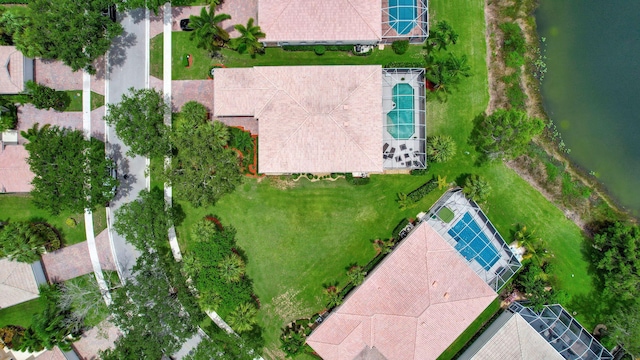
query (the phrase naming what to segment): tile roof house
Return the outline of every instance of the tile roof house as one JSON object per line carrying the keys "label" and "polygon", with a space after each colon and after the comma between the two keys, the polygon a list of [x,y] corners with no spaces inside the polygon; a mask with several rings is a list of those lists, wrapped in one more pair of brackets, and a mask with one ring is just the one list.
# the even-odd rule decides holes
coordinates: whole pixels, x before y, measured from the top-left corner
{"label": "tile roof house", "polygon": [[38,285],[31,265],[4,258],[0,260],[0,308],[4,308],[30,300],[37,298],[39,295]]}
{"label": "tile roof house", "polygon": [[423,222],[388,255],[367,278],[364,283],[357,288],[347,297],[342,305],[334,310],[307,339],[307,343],[325,360],[344,359],[391,359],[395,360],[412,359],[428,360],[437,358],[480,314],[498,295],[472,270],[458,252],[452,247],[427,223]]}
{"label": "tile roof house", "polygon": [[216,69],[214,93],[214,116],[241,116],[256,117],[259,125],[259,148],[258,171],[267,174],[303,173],[356,172],[379,173],[384,172],[382,154],[382,67],[377,65],[367,66],[289,66]]}
{"label": "tile roof house", "polygon": [[535,360],[539,359],[558,360],[565,359],[519,314],[506,311],[500,315],[464,353],[460,356],[459,360]]}
{"label": "tile roof house", "polygon": [[31,171],[29,166],[26,160],[29,156],[28,152],[23,145],[0,145],[0,193],[19,193],[28,192],[32,190],[31,182],[35,176]]}
{"label": "tile roof house", "polygon": [[382,2],[374,0],[326,0],[322,1],[308,0],[259,0],[258,7],[258,23],[266,37],[263,41],[268,44],[316,43],[321,42],[353,44],[374,44],[380,41],[382,37]]}
{"label": "tile roof house", "polygon": [[24,90],[25,84],[28,80],[33,80],[34,68],[34,60],[25,56],[13,46],[0,46],[0,94],[16,94],[21,92]]}

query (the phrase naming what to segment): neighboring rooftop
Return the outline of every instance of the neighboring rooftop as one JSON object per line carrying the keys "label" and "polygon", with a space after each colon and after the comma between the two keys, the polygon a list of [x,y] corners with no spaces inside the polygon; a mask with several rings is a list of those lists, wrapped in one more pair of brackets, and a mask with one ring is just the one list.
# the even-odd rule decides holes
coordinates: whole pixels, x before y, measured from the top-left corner
{"label": "neighboring rooftop", "polygon": [[35,176],[31,171],[27,161],[29,156],[28,152],[23,145],[8,145],[4,146],[0,145],[0,193],[19,193],[30,192],[32,188],[31,182]]}
{"label": "neighboring rooftop", "polygon": [[579,360],[611,360],[615,357],[594,338],[592,334],[581,325],[559,304],[544,306],[543,311],[537,312],[517,302],[510,304],[509,310],[520,315],[525,321],[529,323],[532,329],[536,332],[561,355],[564,359]]}
{"label": "neighboring rooftop", "polygon": [[498,295],[473,271],[459,254],[428,223],[423,222],[386,257],[358,288],[346,298],[343,304],[334,310],[308,338],[307,342],[324,360],[343,359],[363,359],[370,355],[377,359],[435,359],[464,331]]}
{"label": "neighboring rooftop", "polygon": [[25,69],[25,56],[13,46],[0,46],[0,94],[16,94],[22,92],[24,89],[24,84],[26,80],[30,80],[28,75],[25,79],[25,70],[31,70],[31,76],[32,78],[33,67],[32,63],[30,69]]}
{"label": "neighboring rooftop", "polygon": [[38,287],[33,270],[31,265],[4,258],[0,260],[0,308],[5,308],[39,297],[39,292]]}
{"label": "neighboring rooftop", "polygon": [[536,360],[540,359],[551,360],[563,360],[564,358],[541,336],[536,332],[522,316],[505,310],[459,358],[459,360]]}
{"label": "neighboring rooftop", "polygon": [[382,146],[382,92],[381,65],[363,66],[292,66],[216,69],[214,93],[214,116],[251,116],[258,119],[259,129],[259,146],[258,171],[265,174],[351,172],[383,172]]}
{"label": "neighboring rooftop", "polygon": [[258,22],[266,37],[263,41],[270,43],[314,43],[318,42],[371,43],[376,43],[382,39],[382,1],[370,0],[327,0],[321,1],[279,0],[259,0],[258,9]]}

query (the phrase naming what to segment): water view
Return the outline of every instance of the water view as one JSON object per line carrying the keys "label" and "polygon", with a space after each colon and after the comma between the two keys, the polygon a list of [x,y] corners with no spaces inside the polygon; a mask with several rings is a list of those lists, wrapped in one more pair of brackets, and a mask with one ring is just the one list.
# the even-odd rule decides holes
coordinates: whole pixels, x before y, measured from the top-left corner
{"label": "water view", "polygon": [[592,171],[620,203],[639,216],[640,212],[640,1],[562,0],[542,0],[536,16],[539,34],[545,39],[548,72],[543,83],[542,90],[546,111],[561,131],[565,142],[571,150],[570,157],[588,171]]}

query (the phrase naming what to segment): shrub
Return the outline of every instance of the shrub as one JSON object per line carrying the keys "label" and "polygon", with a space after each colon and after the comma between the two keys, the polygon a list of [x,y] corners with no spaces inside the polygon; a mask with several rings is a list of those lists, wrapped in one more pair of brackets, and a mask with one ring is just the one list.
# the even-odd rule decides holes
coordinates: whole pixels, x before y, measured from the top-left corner
{"label": "shrub", "polygon": [[189,65],[189,56],[191,55],[185,54],[184,54],[182,58],[182,64],[184,67],[188,67]]}
{"label": "shrub", "polygon": [[69,96],[64,92],[53,89],[30,80],[26,84],[26,94],[30,95],[30,102],[38,109],[48,109],[52,108],[57,111],[61,111],[67,108],[71,100]]}
{"label": "shrub", "polygon": [[407,198],[410,202],[415,203],[419,201],[427,195],[438,187],[437,179],[433,178],[422,185],[418,188],[407,194]]}
{"label": "shrub", "polygon": [[409,47],[409,41],[407,40],[397,40],[392,43],[392,48],[395,53],[399,55],[405,54]]}
{"label": "shrub", "polygon": [[77,226],[77,224],[76,220],[70,217],[65,220],[65,224],[70,227],[73,228]]}
{"label": "shrub", "polygon": [[420,176],[428,174],[428,172],[429,170],[425,168],[426,169],[414,169],[410,171],[410,174],[414,176]]}
{"label": "shrub", "polygon": [[400,232],[403,229],[409,224],[409,220],[405,218],[400,221],[400,222],[394,229],[392,233],[392,237],[393,239],[397,239]]}
{"label": "shrub", "polygon": [[296,322],[295,322],[282,329],[282,333],[280,337],[281,344],[280,348],[284,351],[287,357],[294,357],[298,355],[302,354],[305,348],[306,336],[306,329],[302,326]]}
{"label": "shrub", "polygon": [[[315,51],[316,46],[312,45],[286,45],[281,47],[285,51]],[[353,45],[323,45],[327,51],[345,51],[345,52],[353,50]]]}
{"label": "shrub", "polygon": [[355,177],[350,173],[345,173],[345,178],[347,182],[353,185],[365,185],[369,183],[370,179],[371,178],[365,177],[367,178],[359,177]]}
{"label": "shrub", "polygon": [[423,62],[391,62],[386,64],[382,67],[387,68],[424,68],[426,64]]}
{"label": "shrub", "polygon": [[335,173],[331,173],[331,175],[330,175],[332,179],[336,179],[338,176],[339,175]]}
{"label": "shrub", "polygon": [[0,114],[0,133],[8,130],[15,129],[18,121],[17,114],[17,109],[15,105],[9,103],[5,105],[0,105],[0,111],[2,111]]}
{"label": "shrub", "polygon": [[474,174],[468,176],[464,182],[463,191],[467,196],[469,198],[477,202],[485,201],[491,189],[491,188],[484,178]]}
{"label": "shrub", "polygon": [[318,45],[314,47],[314,51],[316,54],[317,55],[323,55],[326,51],[326,47],[323,45]]}

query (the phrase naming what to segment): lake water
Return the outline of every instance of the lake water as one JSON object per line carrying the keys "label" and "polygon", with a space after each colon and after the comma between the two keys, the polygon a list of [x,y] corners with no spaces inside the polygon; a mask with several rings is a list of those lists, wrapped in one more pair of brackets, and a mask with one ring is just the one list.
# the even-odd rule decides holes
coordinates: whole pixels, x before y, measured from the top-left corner
{"label": "lake water", "polygon": [[640,0],[541,0],[536,16],[539,34],[546,38],[547,73],[542,87],[545,109],[560,130],[567,147],[571,149],[570,157],[588,171],[593,171],[614,197],[636,215],[640,215]]}

